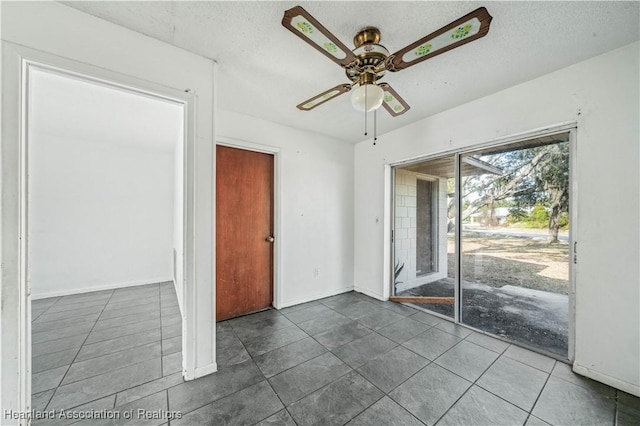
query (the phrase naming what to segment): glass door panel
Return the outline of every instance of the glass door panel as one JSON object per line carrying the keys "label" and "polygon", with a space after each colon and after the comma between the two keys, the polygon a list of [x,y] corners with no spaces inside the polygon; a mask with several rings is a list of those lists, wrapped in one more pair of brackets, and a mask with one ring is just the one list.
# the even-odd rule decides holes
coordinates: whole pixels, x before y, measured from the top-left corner
{"label": "glass door panel", "polygon": [[454,242],[455,220],[454,186],[455,166],[455,156],[446,157],[395,168],[393,249],[394,255],[394,283],[392,300],[412,304],[454,318],[455,270],[455,246]]}
{"label": "glass door panel", "polygon": [[568,355],[569,213],[569,133],[536,140],[483,150],[460,156],[461,192],[461,241],[460,322],[498,336],[565,357]]}

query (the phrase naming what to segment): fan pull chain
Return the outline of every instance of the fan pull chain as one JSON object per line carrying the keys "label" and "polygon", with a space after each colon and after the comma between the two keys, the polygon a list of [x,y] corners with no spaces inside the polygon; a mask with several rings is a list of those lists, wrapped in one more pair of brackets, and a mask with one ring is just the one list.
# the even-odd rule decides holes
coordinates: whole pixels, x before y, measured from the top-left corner
{"label": "fan pull chain", "polygon": [[365,124],[364,135],[367,136],[367,104],[367,86],[365,86],[365,105],[364,114],[365,118],[364,123]]}
{"label": "fan pull chain", "polygon": [[364,111],[364,135],[367,136],[367,113],[368,112]]}
{"label": "fan pull chain", "polygon": [[378,109],[374,110],[374,139],[373,143],[374,147],[376,145],[377,137],[377,110]]}

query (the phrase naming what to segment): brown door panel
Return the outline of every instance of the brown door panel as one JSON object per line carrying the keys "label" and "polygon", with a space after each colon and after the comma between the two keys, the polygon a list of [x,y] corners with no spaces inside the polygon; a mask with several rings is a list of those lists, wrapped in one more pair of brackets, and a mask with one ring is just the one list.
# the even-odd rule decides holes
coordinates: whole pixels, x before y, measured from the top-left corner
{"label": "brown door panel", "polygon": [[221,320],[260,310],[271,306],[273,297],[273,244],[267,240],[273,233],[273,155],[221,146],[217,146],[216,169],[216,319]]}

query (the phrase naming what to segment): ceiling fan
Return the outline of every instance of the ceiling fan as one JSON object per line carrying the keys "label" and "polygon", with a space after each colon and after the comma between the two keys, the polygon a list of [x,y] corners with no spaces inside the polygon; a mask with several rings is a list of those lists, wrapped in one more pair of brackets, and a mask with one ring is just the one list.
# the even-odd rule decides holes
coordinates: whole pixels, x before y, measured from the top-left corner
{"label": "ceiling fan", "polygon": [[300,5],[285,11],[282,24],[286,28],[342,67],[351,83],[338,85],[319,94],[297,105],[298,110],[308,111],[353,89],[350,101],[356,110],[369,112],[382,106],[394,117],[405,113],[411,108],[388,83],[378,81],[384,76],[386,71],[397,72],[416,64],[485,36],[488,32],[492,17],[485,8],[481,7],[392,54],[380,43],[381,33],[377,27],[366,27],[357,32],[354,38],[355,49],[351,50],[304,9]]}

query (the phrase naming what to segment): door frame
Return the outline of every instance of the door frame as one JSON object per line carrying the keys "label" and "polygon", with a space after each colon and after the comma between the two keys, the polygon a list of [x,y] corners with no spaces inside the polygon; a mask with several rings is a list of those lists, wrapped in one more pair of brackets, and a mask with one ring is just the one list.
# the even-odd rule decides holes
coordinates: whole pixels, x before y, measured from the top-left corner
{"label": "door frame", "polygon": [[[455,241],[456,246],[454,292],[455,301],[454,308],[454,319],[436,312],[428,311],[433,315],[483,334],[487,334],[501,340],[506,340],[460,322],[460,274],[461,270],[459,249],[461,241],[460,225],[461,213],[461,184],[458,178],[459,172],[460,156],[485,148],[495,147],[561,133],[569,133],[569,186],[570,190],[569,199],[569,215],[570,219],[568,263],[569,271],[568,294],[569,298],[568,315],[569,324],[568,351],[567,360],[573,362],[575,358],[576,283],[577,264],[574,260],[577,254],[578,234],[578,216],[577,205],[578,193],[577,170],[577,135],[578,129],[577,122],[565,122],[525,132],[485,141],[467,146],[426,155],[412,157],[407,159],[386,164],[390,174],[385,181],[385,185],[389,184],[389,190],[384,192],[390,195],[386,198],[390,204],[390,208],[385,210],[390,212],[390,220],[385,221],[385,235],[390,235],[385,246],[385,263],[391,272],[386,274],[387,280],[386,288],[393,296],[394,276],[394,254],[395,246],[393,237],[395,210],[395,169],[399,167],[449,156],[455,156],[455,171],[456,181],[454,195],[454,202],[456,206],[456,218]],[[556,354],[544,353],[549,356],[560,359]],[[527,346],[517,342],[507,341],[516,345]],[[534,348],[528,348],[537,352],[541,351]]]}
{"label": "door frame", "polygon": [[[281,161],[280,157],[281,149],[277,147],[249,141],[223,136],[216,136],[216,145],[273,155],[274,166],[273,199],[273,234],[275,239],[273,250],[273,297],[272,304],[274,308],[281,309],[283,297],[282,291],[281,272],[281,254],[282,246],[280,243],[282,226],[281,225]],[[216,195],[214,190],[214,205],[216,205]]]}
{"label": "door frame", "polygon": [[[183,345],[182,354],[182,373],[186,380],[193,379],[196,372],[196,334],[195,283],[194,279],[195,263],[194,248],[195,238],[191,231],[195,224],[195,199],[193,195],[195,182],[195,157],[196,133],[195,110],[196,94],[98,67],[2,40],[3,95],[2,104],[2,156],[0,166],[3,176],[0,210],[2,214],[0,225],[3,234],[0,253],[3,269],[0,278],[3,308],[0,314],[0,329],[2,352],[2,367],[13,374],[2,374],[3,389],[18,389],[18,395],[2,395],[2,408],[19,412],[29,412],[31,408],[31,290],[28,275],[28,147],[29,75],[32,68],[62,75],[183,105],[183,199],[184,219],[183,224],[184,270],[183,291],[182,324]],[[27,424],[24,418],[20,424]]]}

